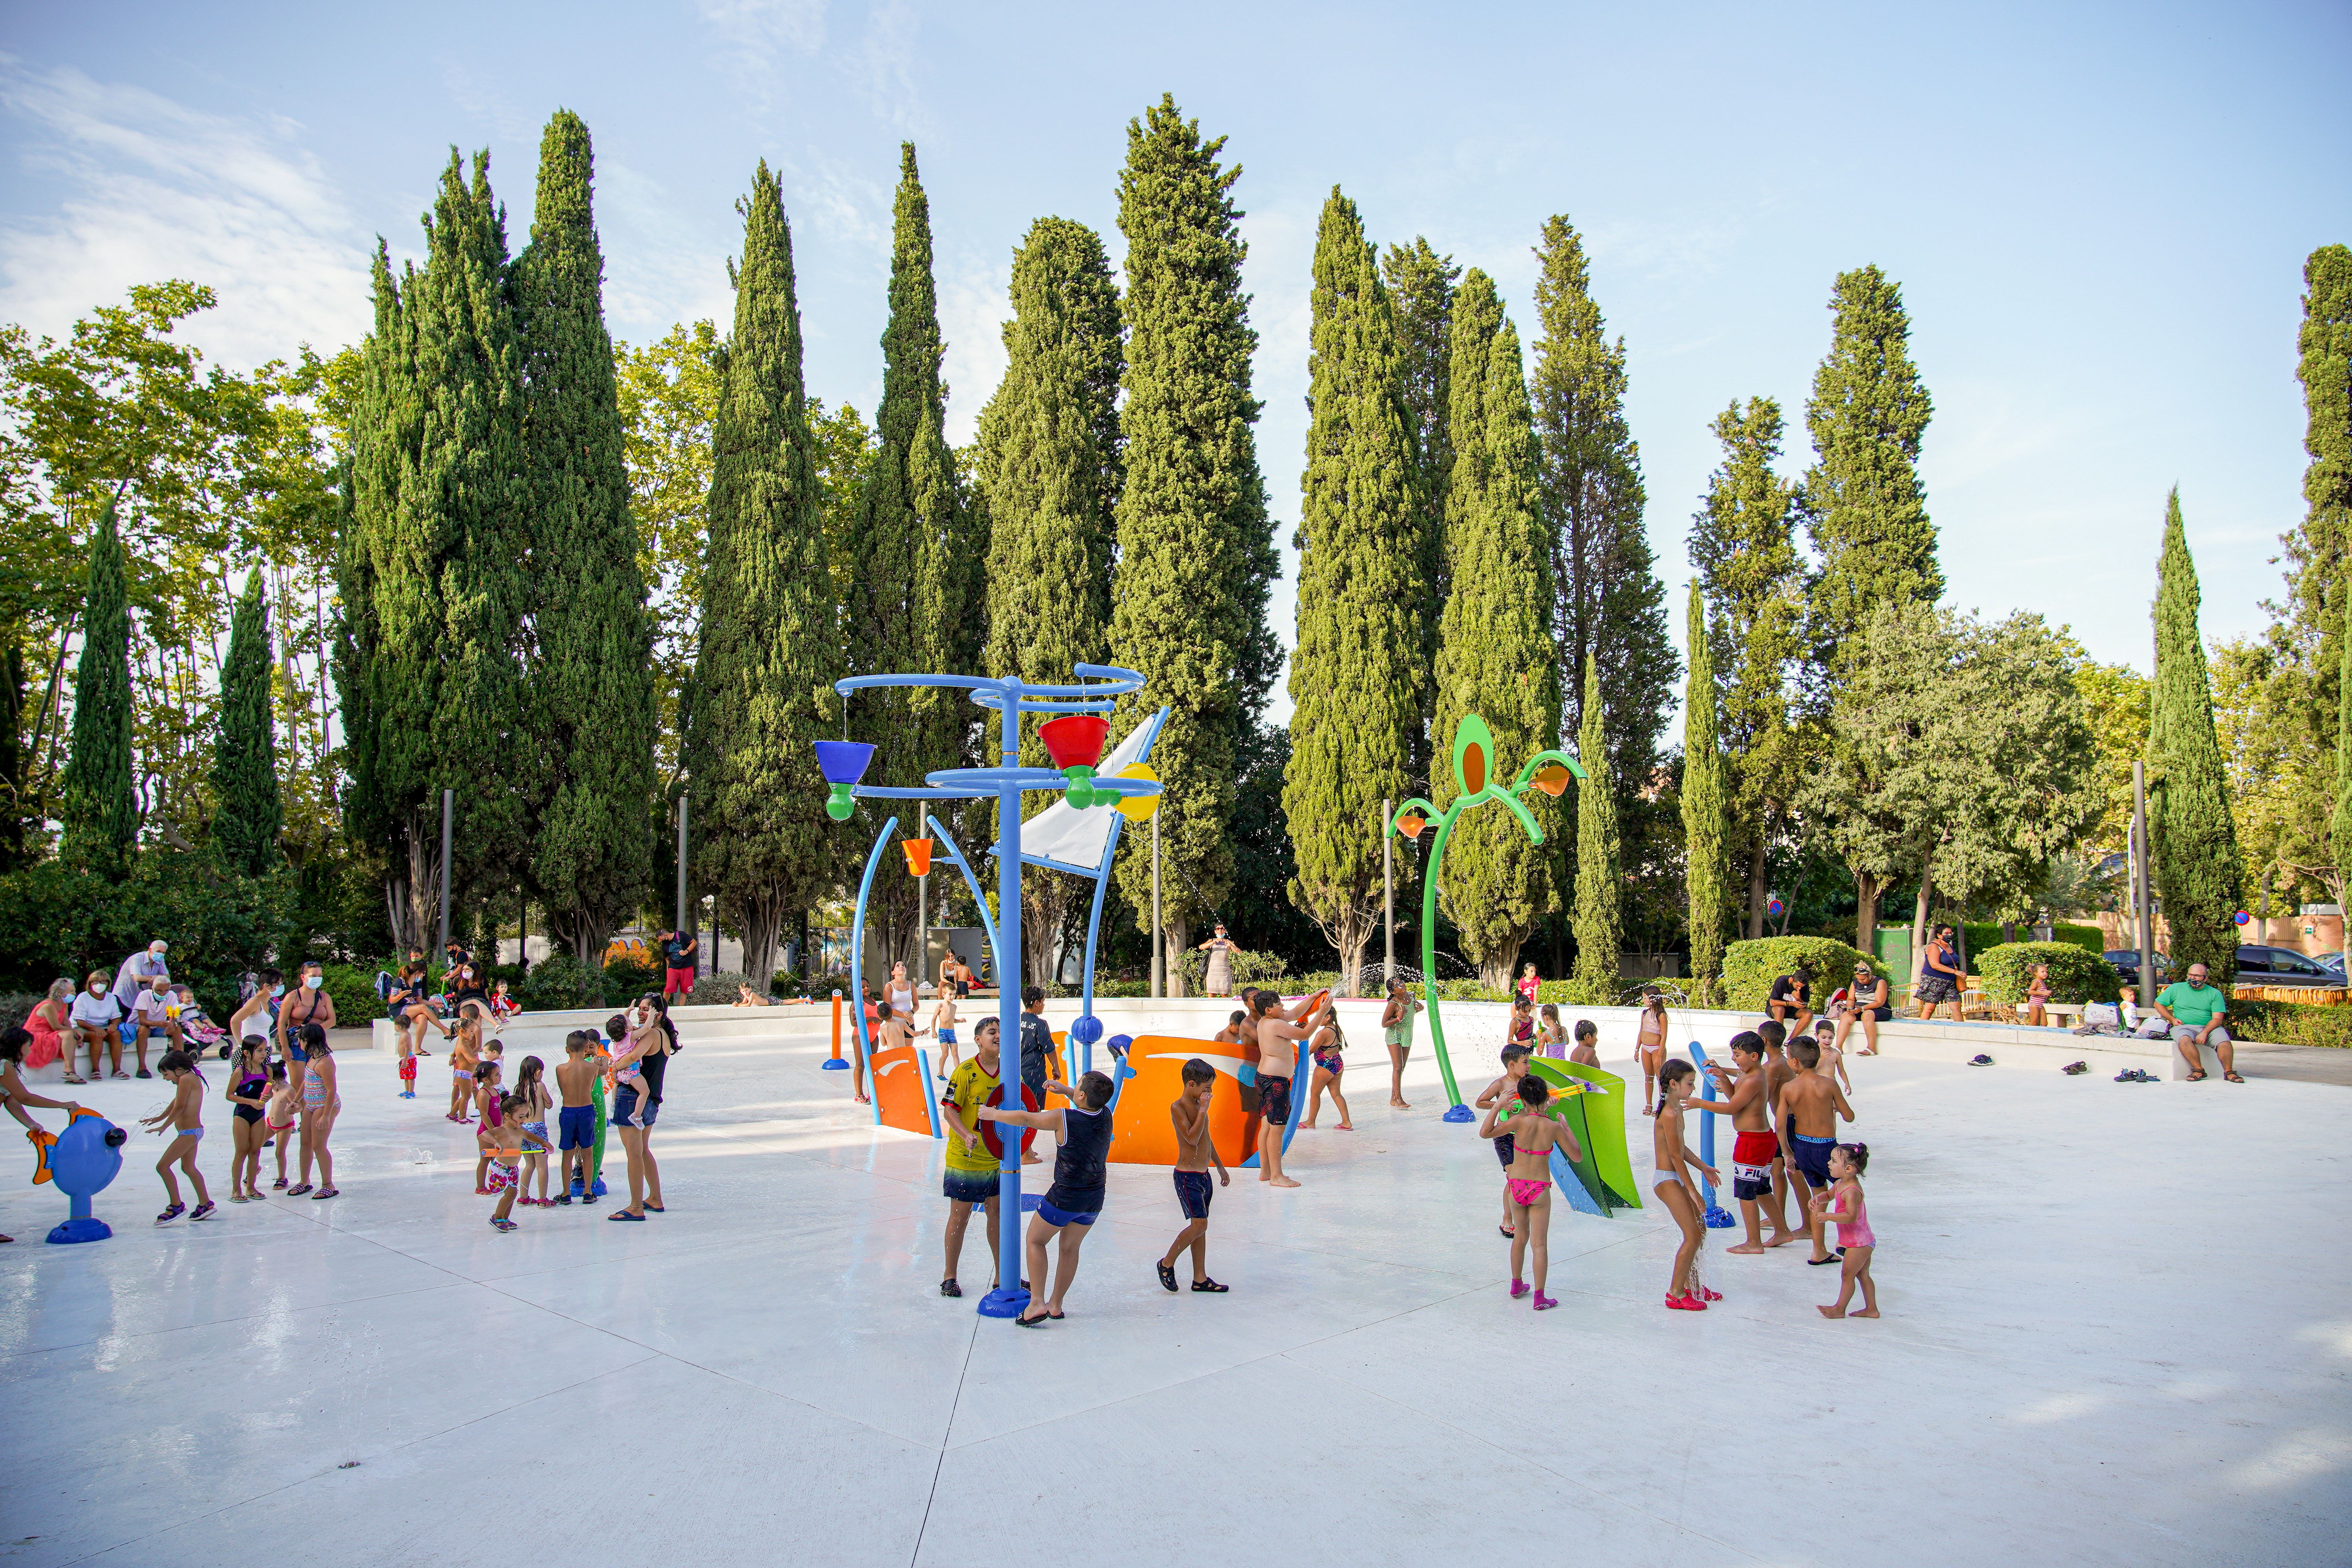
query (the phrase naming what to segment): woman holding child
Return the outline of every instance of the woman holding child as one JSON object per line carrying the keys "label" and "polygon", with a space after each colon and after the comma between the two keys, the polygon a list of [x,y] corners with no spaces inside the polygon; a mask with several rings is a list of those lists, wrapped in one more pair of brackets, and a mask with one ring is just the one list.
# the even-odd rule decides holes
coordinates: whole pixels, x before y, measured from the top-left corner
{"label": "woman holding child", "polygon": [[625,1153],[631,1198],[626,1208],[607,1216],[610,1221],[643,1222],[646,1212],[664,1212],[657,1164],[649,1147],[650,1133],[660,1105],[667,1058],[677,1048],[676,1033],[660,996],[648,994],[635,1010],[635,1017],[617,1016],[608,1021],[607,1033],[617,1041],[626,1039],[613,1066],[616,1091],[611,1125],[620,1133]]}

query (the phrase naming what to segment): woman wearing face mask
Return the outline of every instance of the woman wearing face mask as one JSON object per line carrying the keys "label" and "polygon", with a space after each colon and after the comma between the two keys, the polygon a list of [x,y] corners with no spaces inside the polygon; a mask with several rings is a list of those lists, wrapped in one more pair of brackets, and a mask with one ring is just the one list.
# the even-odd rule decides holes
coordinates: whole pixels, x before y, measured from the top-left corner
{"label": "woman wearing face mask", "polygon": [[[110,1047],[113,1078],[127,1078],[121,1066],[121,1037],[116,1026],[122,1011],[109,989],[109,975],[102,970],[90,972],[81,992],[75,997],[69,1015],[76,1038],[88,1047],[90,1079],[102,1079],[106,1075],[100,1063],[101,1047]],[[72,1073],[72,1052],[69,1048],[66,1057],[65,1082],[79,1085],[88,1081]]]}
{"label": "woman wearing face mask", "polygon": [[324,1030],[337,1026],[331,996],[324,990],[321,966],[315,960],[300,965],[298,984],[293,994],[285,997],[278,1009],[277,1028],[281,1052],[292,1061],[301,1062],[306,1057],[302,1026],[315,1022]]}

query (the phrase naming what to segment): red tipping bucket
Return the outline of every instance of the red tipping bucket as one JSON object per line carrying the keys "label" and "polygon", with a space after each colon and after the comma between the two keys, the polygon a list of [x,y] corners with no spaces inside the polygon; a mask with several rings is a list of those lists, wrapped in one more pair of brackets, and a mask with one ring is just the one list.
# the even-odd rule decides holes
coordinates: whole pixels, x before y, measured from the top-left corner
{"label": "red tipping bucket", "polygon": [[1109,729],[1108,719],[1095,714],[1067,714],[1041,724],[1038,733],[1056,768],[1094,767],[1103,753]]}

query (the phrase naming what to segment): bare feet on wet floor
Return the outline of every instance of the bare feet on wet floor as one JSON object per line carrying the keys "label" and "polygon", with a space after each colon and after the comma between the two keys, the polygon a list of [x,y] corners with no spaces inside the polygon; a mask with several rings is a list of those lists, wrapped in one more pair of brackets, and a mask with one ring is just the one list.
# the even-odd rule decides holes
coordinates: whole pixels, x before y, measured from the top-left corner
{"label": "bare feet on wet floor", "polygon": [[1782,1230],[1776,1232],[1763,1243],[1768,1247],[1777,1247],[1795,1242],[1811,1240],[1805,1233]]}
{"label": "bare feet on wet floor", "polygon": [[1727,1253],[1733,1255],[1760,1255],[1768,1249],[1761,1243],[1743,1243],[1726,1248]]}
{"label": "bare feet on wet floor", "polygon": [[1296,1188],[1301,1185],[1298,1182],[1286,1176],[1278,1176],[1271,1178],[1261,1177],[1261,1180],[1266,1181],[1269,1185],[1284,1188]]}

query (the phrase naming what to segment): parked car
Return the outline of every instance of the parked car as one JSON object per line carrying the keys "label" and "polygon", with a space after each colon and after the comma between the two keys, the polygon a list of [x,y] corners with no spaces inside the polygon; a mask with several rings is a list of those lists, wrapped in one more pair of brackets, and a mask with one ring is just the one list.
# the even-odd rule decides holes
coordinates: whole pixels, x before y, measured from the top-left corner
{"label": "parked car", "polygon": [[2252,944],[2240,945],[2236,957],[2238,984],[2287,987],[2314,987],[2342,986],[2345,983],[2345,973],[2292,949]]}
{"label": "parked car", "polygon": [[[2125,950],[2109,950],[2102,955],[2118,973],[2124,984],[2136,987],[2139,981],[2138,969],[2140,955],[2137,949]],[[2170,978],[2168,956],[2159,952],[2153,955],[2156,977],[2159,985],[2168,982]]]}
{"label": "parked car", "polygon": [[2347,974],[2345,954],[2340,951],[2333,951],[2314,955],[2314,961],[2333,972],[2340,978]]}

